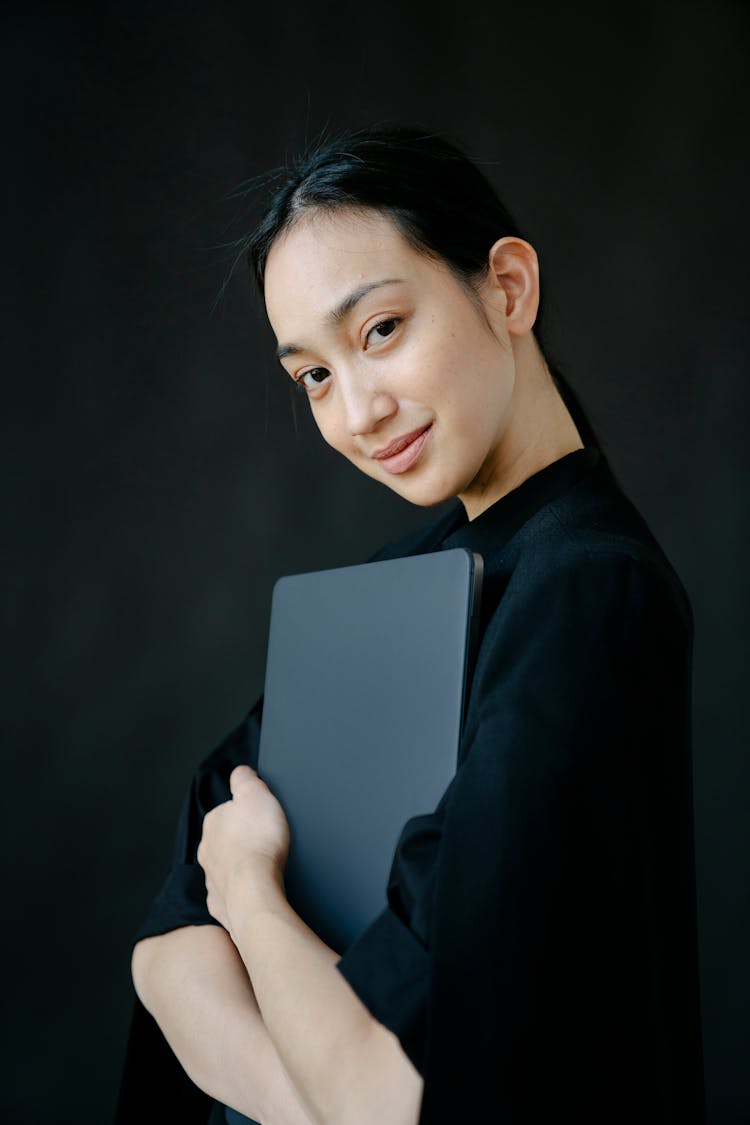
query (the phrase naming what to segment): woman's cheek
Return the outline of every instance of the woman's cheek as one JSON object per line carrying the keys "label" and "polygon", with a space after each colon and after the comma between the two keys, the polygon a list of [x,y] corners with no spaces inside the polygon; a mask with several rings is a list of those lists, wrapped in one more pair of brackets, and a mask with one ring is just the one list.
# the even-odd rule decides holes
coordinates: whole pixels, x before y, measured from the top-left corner
{"label": "woman's cheek", "polygon": [[319,426],[320,432],[327,444],[335,450],[351,460],[355,460],[358,455],[351,438],[347,433],[343,426],[331,426],[327,427]]}
{"label": "woman's cheek", "polygon": [[362,466],[363,457],[354,440],[342,412],[329,389],[325,396],[313,402],[313,415],[319,432],[326,444],[360,467]]}

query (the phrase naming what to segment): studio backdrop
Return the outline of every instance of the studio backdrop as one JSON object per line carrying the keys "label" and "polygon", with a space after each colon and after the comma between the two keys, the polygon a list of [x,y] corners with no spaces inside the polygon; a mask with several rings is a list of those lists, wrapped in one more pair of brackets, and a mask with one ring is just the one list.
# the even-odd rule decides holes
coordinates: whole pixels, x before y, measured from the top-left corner
{"label": "studio backdrop", "polygon": [[167,869],[177,814],[194,766],[246,712],[262,688],[271,588],[280,574],[358,562],[381,544],[431,517],[360,474],[321,442],[305,404],[274,360],[272,335],[233,245],[253,222],[253,180],[283,162],[322,130],[386,121],[420,124],[456,139],[483,168],[540,256],[552,354],[586,406],[617,476],[650,523],[691,595],[696,623],[694,682],[696,844],[706,1076],[710,1125],[736,1125],[750,1118],[746,1057],[749,984],[747,684],[748,424],[747,6],[739,3],[475,6],[310,4],[6,5],[2,14],[4,309],[5,665],[5,1043],[0,1118],[15,1125],[102,1125],[113,1113],[133,995],[129,972],[131,939]]}

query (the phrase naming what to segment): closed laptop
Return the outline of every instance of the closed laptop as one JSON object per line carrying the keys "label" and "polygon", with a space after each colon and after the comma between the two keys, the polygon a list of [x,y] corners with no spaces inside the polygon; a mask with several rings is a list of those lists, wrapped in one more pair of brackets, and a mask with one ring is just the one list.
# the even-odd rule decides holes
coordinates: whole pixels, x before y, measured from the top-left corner
{"label": "closed laptop", "polygon": [[399,832],[410,817],[433,810],[455,773],[481,579],[481,558],[462,548],[287,577],[277,581],[273,593],[258,771],[285,808],[292,838],[284,885],[291,905],[327,944],[341,954],[385,906],[388,876]]}

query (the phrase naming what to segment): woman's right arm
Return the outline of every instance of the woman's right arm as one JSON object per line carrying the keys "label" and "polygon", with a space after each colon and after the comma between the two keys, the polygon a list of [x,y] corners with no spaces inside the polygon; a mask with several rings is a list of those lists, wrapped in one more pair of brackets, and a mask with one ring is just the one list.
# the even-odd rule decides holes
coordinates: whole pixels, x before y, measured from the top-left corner
{"label": "woman's right arm", "polygon": [[[172,869],[137,936],[132,959],[133,982],[141,1003],[150,1012],[189,1078],[203,1091],[264,1125],[309,1125],[309,1120],[297,1097],[264,1026],[245,968],[227,932],[215,923],[206,909],[205,881],[196,857],[205,812],[230,797],[228,777],[237,764],[257,765],[262,703],[260,699],[245,718],[197,768],[183,805],[175,842]],[[125,1083],[152,1082],[147,1045],[141,1041]]]}
{"label": "woman's right arm", "polygon": [[184,1070],[195,1084],[211,1096],[264,1125],[311,1125],[311,1121],[298,1097],[264,1025],[247,972],[229,935],[219,925],[187,926],[139,941],[135,946],[132,961],[133,981],[139,998],[156,1021]]}

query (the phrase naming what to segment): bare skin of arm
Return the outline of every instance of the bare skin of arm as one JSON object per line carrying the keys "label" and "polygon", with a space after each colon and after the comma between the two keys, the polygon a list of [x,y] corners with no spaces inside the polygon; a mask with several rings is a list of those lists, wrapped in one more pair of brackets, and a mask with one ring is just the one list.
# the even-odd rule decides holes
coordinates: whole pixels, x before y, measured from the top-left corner
{"label": "bare skin of arm", "polygon": [[282,879],[289,847],[289,831],[283,809],[266,785],[249,766],[237,766],[229,779],[233,798],[206,814],[197,858],[206,876],[208,910],[229,932],[247,970],[266,1029],[293,1084],[314,1122],[325,1125],[418,1125],[423,1082],[394,1034],[374,1019],[336,967],[340,957],[310,929],[287,902]]}
{"label": "bare skin of arm", "polygon": [[197,1086],[223,1103],[264,1125],[311,1125],[312,1121],[287,1074],[265,1026],[244,965],[228,933],[216,925],[185,927],[143,940],[135,946],[131,967],[137,995],[156,1021],[187,1074]]}
{"label": "bare skin of arm", "polygon": [[236,880],[227,895],[229,929],[251,976],[263,1018],[283,1064],[313,1118],[320,1125],[417,1125],[422,1095],[422,1079],[404,1053],[396,1036],[375,1020],[335,967],[339,957],[294,913],[273,873],[263,865],[237,870]]}

